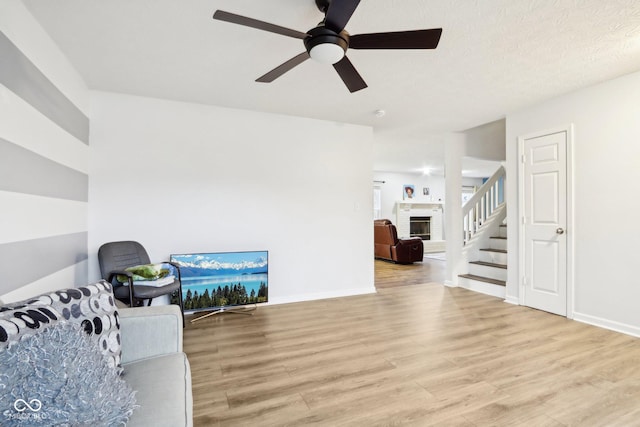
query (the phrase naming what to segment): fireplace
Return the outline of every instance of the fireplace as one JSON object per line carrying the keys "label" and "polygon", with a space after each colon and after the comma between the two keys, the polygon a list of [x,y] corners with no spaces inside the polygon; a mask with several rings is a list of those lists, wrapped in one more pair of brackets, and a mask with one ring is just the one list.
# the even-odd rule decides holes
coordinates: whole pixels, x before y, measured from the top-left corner
{"label": "fireplace", "polygon": [[431,216],[411,216],[409,226],[410,224],[410,237],[419,237],[423,240],[431,240]]}
{"label": "fireplace", "polygon": [[[405,238],[416,235],[423,239],[423,245],[426,253],[439,252],[445,252],[445,245],[443,225],[443,203],[421,200],[410,199],[396,202],[396,222],[398,237]],[[423,223],[428,220],[428,225]]]}

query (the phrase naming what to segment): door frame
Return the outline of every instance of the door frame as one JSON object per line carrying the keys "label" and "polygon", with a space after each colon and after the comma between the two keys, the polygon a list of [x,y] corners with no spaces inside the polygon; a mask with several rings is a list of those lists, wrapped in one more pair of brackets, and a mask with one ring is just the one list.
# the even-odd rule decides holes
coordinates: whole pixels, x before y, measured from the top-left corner
{"label": "door frame", "polygon": [[562,125],[542,131],[534,132],[518,137],[518,155],[517,159],[518,179],[518,219],[519,223],[518,228],[518,301],[520,305],[525,305],[525,285],[524,281],[525,269],[525,238],[524,216],[525,208],[524,169],[523,161],[525,140],[562,132],[566,132],[566,206],[567,210],[566,239],[566,256],[567,318],[574,319],[575,296],[574,247],[575,240],[574,225],[574,157],[573,153],[574,137],[573,123],[569,124]]}

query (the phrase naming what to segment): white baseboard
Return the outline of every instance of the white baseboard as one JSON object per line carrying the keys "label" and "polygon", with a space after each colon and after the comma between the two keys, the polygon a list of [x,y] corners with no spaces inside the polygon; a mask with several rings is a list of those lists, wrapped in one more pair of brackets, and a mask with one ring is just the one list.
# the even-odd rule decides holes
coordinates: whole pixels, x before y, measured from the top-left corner
{"label": "white baseboard", "polygon": [[507,295],[504,302],[515,305],[520,305],[519,300],[517,297]]}
{"label": "white baseboard", "polygon": [[610,330],[618,332],[636,337],[640,337],[640,328],[635,326],[622,323],[594,316],[576,312],[574,312],[573,320]]}
{"label": "white baseboard", "polygon": [[369,288],[362,288],[346,289],[338,291],[292,295],[284,297],[279,297],[269,298],[267,305],[275,305],[292,303],[326,299],[353,296],[377,293],[375,287],[371,287]]}
{"label": "white baseboard", "polygon": [[454,283],[452,282],[454,281],[449,280],[445,280],[444,283],[445,286],[450,287],[458,287],[458,285]]}

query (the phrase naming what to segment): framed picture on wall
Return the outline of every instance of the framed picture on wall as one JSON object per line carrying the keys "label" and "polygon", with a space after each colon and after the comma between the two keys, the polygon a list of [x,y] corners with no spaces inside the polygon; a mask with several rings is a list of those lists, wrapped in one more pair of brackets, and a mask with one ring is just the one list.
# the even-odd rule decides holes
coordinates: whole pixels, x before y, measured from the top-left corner
{"label": "framed picture on wall", "polygon": [[415,186],[411,184],[407,184],[403,185],[403,200],[410,199],[414,198],[415,190]]}
{"label": "framed picture on wall", "polygon": [[423,194],[424,196],[428,196],[430,193],[430,191],[428,187],[423,187]]}

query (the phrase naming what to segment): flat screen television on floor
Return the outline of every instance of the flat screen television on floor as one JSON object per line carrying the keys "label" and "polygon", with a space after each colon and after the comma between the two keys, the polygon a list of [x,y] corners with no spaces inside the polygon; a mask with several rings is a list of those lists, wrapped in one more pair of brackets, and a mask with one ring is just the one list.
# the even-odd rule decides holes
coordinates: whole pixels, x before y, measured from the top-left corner
{"label": "flat screen television on floor", "polygon": [[[252,252],[221,252],[172,254],[170,260],[180,266],[182,285],[182,297],[185,313],[192,313],[200,311],[220,312],[231,308],[268,302],[268,251],[256,251]],[[174,303],[179,302],[174,298]]]}

